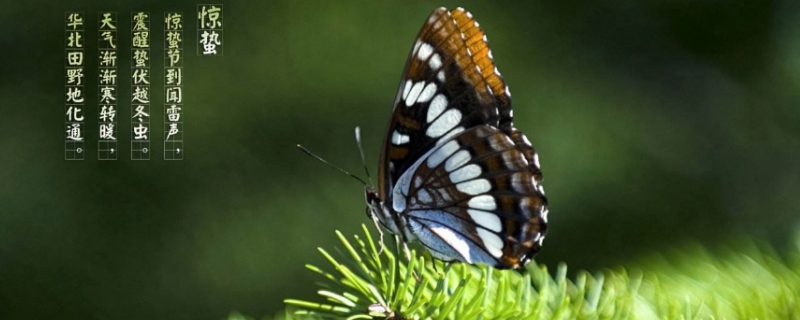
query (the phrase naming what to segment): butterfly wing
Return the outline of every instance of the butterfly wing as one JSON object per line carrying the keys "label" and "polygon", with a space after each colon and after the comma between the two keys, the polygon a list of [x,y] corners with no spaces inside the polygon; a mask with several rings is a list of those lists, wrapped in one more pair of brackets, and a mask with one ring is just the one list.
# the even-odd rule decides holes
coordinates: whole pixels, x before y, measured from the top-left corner
{"label": "butterfly wing", "polygon": [[525,264],[540,248],[546,232],[547,203],[540,185],[536,180],[534,171],[511,137],[497,128],[484,124],[464,131],[448,141],[433,148],[413,164],[409,170],[400,177],[392,195],[392,208],[407,217],[408,228],[425,247],[437,258],[487,264],[502,268],[516,268]]}
{"label": "butterfly wing", "polygon": [[508,90],[494,64],[485,35],[471,15],[461,8],[448,11],[444,8],[438,8],[430,15],[417,37],[408,58],[395,101],[381,154],[379,173],[379,194],[386,197],[399,176],[418,158],[439,142],[473,126],[487,124],[511,131],[511,102]]}
{"label": "butterfly wing", "polygon": [[541,173],[536,152],[522,133],[513,126],[510,93],[494,64],[485,34],[469,13],[460,8],[449,11],[440,7],[431,14],[417,37],[407,61],[382,149],[379,173],[379,195],[391,206],[394,217],[438,258],[488,264],[501,268],[517,268],[526,263],[539,249],[546,232],[547,202],[540,184]]}

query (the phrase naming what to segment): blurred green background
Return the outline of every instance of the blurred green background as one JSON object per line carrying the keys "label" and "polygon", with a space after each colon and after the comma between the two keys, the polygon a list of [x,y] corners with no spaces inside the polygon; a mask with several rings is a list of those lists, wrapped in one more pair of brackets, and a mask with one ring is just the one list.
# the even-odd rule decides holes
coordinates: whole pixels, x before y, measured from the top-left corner
{"label": "blurred green background", "polygon": [[[89,139],[89,159],[78,162],[63,161],[63,22],[65,10],[84,11],[93,30],[98,10],[114,10],[125,20],[132,11],[145,10],[157,19],[167,10],[179,10],[192,17],[196,1],[85,1],[5,3],[0,11],[2,70],[0,74],[0,313],[2,319],[218,319],[235,310],[257,317],[279,313],[284,298],[315,299],[314,275],[302,266],[323,262],[315,248],[335,243],[335,228],[351,235],[365,222],[362,186],[298,152],[293,146],[300,142],[345,169],[362,172],[352,135],[354,126],[361,126],[370,169],[376,171],[379,149],[406,57],[424,20],[436,6],[462,6],[471,11],[487,33],[498,66],[513,92],[516,124],[539,150],[551,207],[549,235],[536,261],[552,267],[562,260],[573,270],[610,267],[694,241],[713,246],[747,234],[781,245],[798,219],[800,198],[800,8],[795,1],[648,1],[531,1],[527,2],[451,1],[339,1],[225,1],[224,56],[211,58],[194,56],[193,27],[186,33],[185,79],[186,161],[167,162],[156,152],[152,161],[130,161],[127,146],[117,161],[96,161],[95,139]],[[96,97],[89,95],[86,116],[90,135],[96,133]],[[96,64],[88,63],[88,89],[96,88]],[[153,71],[160,76],[161,56],[154,54]],[[119,52],[123,66],[131,57],[128,49]],[[154,52],[161,48],[162,35],[155,36]],[[86,32],[91,50],[97,34]],[[118,70],[122,79],[130,75],[129,67]],[[119,127],[127,128],[130,120],[123,116]],[[129,104],[122,103],[120,113],[129,113]],[[122,130],[122,146],[131,137]],[[161,116],[155,116],[154,127],[160,128]],[[154,76],[154,89],[164,84]],[[154,115],[164,107],[153,104]]]}

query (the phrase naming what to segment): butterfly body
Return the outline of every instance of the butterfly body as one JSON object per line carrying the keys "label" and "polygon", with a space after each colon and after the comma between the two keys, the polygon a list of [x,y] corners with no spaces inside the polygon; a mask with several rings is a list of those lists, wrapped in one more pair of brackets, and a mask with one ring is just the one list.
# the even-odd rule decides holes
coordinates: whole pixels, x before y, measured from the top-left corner
{"label": "butterfly body", "polygon": [[405,242],[418,241],[435,257],[442,260],[486,264],[501,268],[519,268],[529,261],[540,248],[546,233],[547,219],[547,203],[541,183],[542,176],[537,155],[527,138],[513,126],[510,94],[494,63],[485,35],[469,13],[460,8],[450,11],[440,7],[432,13],[417,37],[406,65],[394,105],[381,153],[378,190],[368,188],[365,193],[369,211],[387,231],[400,236]]}

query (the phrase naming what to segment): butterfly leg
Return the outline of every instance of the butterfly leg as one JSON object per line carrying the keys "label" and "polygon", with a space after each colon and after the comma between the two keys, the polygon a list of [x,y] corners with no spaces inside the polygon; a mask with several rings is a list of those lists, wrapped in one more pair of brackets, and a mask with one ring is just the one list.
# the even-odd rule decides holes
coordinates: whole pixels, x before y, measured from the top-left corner
{"label": "butterfly leg", "polygon": [[384,235],[379,223],[377,216],[368,208],[367,209],[367,214],[373,222],[377,231],[378,231],[379,235],[379,246],[380,248],[378,253],[379,257],[382,254],[385,247],[384,242]]}

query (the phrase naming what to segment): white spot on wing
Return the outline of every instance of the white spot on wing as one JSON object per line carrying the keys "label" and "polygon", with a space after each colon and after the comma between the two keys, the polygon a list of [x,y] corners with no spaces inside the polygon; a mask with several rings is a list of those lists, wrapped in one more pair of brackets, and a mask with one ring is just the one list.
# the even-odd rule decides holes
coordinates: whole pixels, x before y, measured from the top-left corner
{"label": "white spot on wing", "polygon": [[496,210],[497,206],[496,202],[493,196],[487,195],[480,195],[482,196],[477,196],[470,199],[468,203],[469,207],[474,209],[489,210]]}
{"label": "white spot on wing", "polygon": [[510,152],[503,152],[502,154],[503,162],[504,166],[508,169],[510,169],[514,168],[514,164],[515,160],[512,156],[512,153]]}
{"label": "white spot on wing", "polygon": [[[468,213],[475,223],[485,228],[499,233],[502,229],[500,220],[498,216],[492,213],[487,212],[478,210],[468,209]],[[479,227],[478,230],[482,230]]]}
{"label": "white spot on wing", "polygon": [[402,96],[405,101],[407,98],[412,85],[412,81],[408,80],[407,80],[404,85],[403,91],[403,95]]}
{"label": "white spot on wing", "polygon": [[411,138],[407,135],[401,134],[396,130],[394,131],[393,131],[391,140],[392,144],[397,145],[401,145],[409,142]]}
{"label": "white spot on wing", "polygon": [[525,180],[522,173],[516,173],[512,175],[512,189],[520,193],[525,193],[527,188],[526,188],[525,184],[529,182]]}
{"label": "white spot on wing", "polygon": [[459,144],[455,141],[450,141],[442,146],[434,152],[428,157],[427,162],[428,167],[433,168],[437,167],[442,162],[452,154],[459,149]]}
{"label": "white spot on wing", "polygon": [[429,105],[427,113],[427,122],[430,123],[435,119],[443,112],[447,105],[448,101],[444,94],[440,93],[435,96]]}
{"label": "white spot on wing", "polygon": [[[518,204],[520,211],[525,218],[531,218],[532,214],[530,210],[531,206],[531,199],[527,197],[523,197]],[[517,231],[521,234],[525,234],[528,232],[529,228],[528,224],[524,223],[519,224],[520,230]]]}
{"label": "white spot on wing", "polygon": [[451,229],[444,227],[430,227],[431,231],[437,235],[463,257],[465,262],[472,263],[470,251],[470,247],[465,240],[457,236]]}
{"label": "white spot on wing", "polygon": [[421,81],[416,83],[411,88],[408,94],[408,95],[405,99],[405,104],[409,107],[415,103],[418,97],[425,85],[425,81]]}
{"label": "white spot on wing", "polygon": [[456,153],[447,160],[445,164],[445,170],[448,172],[453,172],[455,169],[460,167],[466,163],[471,159],[469,152],[465,150],[461,150]]}
{"label": "white spot on wing", "polygon": [[433,15],[431,15],[428,19],[427,23],[434,23],[432,22],[437,21],[437,16]]}
{"label": "white spot on wing", "polygon": [[430,137],[435,138],[439,137],[453,128],[460,122],[462,115],[460,111],[456,109],[451,109],[446,111],[435,121],[434,121],[426,131],[426,135]]}
{"label": "white spot on wing", "polygon": [[437,78],[440,82],[444,83],[445,81],[445,75],[443,70],[440,70],[437,74]]}
{"label": "white spot on wing", "polygon": [[431,202],[432,200],[431,196],[430,195],[426,190],[422,189],[421,189],[417,191],[417,195],[416,195],[420,203],[427,204]]}
{"label": "white spot on wing", "polygon": [[[496,136],[489,140],[490,146],[493,150],[498,151],[503,150],[504,148],[503,140],[502,140],[498,137]],[[504,156],[504,161],[508,161],[505,158]]]}
{"label": "white spot on wing", "polygon": [[438,70],[441,66],[442,65],[441,58],[439,54],[434,53],[428,62],[431,69],[432,70]]}
{"label": "white spot on wing", "polygon": [[423,103],[429,101],[433,96],[436,92],[437,88],[437,86],[435,83],[431,82],[432,83],[428,83],[419,95],[416,102],[419,103]]}
{"label": "white spot on wing", "polygon": [[393,192],[393,201],[392,205],[395,212],[403,212],[406,208],[406,198],[403,196],[395,192],[394,194]]}
{"label": "white spot on wing", "polygon": [[463,182],[456,185],[457,189],[462,192],[471,195],[476,195],[487,192],[491,190],[491,185],[488,180],[484,179],[477,179],[466,182]]}
{"label": "white spot on wing", "polygon": [[422,43],[419,48],[419,50],[417,53],[417,57],[418,59],[423,61],[428,59],[433,52],[433,48],[430,44],[424,43]]}
{"label": "white spot on wing", "polygon": [[457,183],[475,178],[479,176],[482,171],[480,167],[476,164],[472,164],[463,167],[457,170],[450,173],[449,177],[452,183]]}
{"label": "white spot on wing", "polygon": [[502,254],[503,243],[501,239],[495,234],[483,229],[477,228],[478,234],[483,241],[485,246],[486,251],[493,256],[499,258]]}

